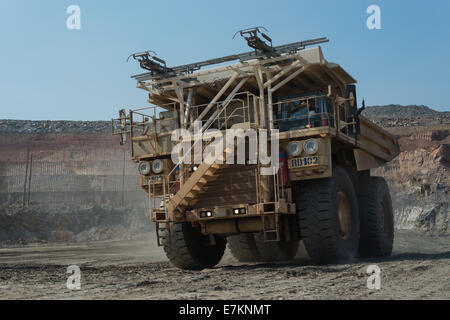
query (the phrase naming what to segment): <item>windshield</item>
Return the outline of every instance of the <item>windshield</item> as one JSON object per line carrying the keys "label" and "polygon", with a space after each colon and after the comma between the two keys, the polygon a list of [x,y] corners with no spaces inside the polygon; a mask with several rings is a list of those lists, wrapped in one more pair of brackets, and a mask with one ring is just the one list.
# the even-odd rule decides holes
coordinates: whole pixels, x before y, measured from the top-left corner
{"label": "windshield", "polygon": [[285,131],[324,126],[328,126],[328,122],[329,114],[333,113],[331,101],[324,96],[319,97],[314,97],[288,101],[279,103],[277,110],[277,120],[280,131]]}

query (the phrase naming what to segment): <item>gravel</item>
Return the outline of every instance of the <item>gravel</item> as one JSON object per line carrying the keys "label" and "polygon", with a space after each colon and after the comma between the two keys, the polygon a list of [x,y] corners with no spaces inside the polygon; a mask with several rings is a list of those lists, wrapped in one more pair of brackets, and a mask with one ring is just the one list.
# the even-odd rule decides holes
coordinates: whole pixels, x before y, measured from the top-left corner
{"label": "gravel", "polygon": [[27,133],[32,134],[53,133],[91,134],[107,134],[111,133],[111,121],[42,121],[20,120],[4,120],[0,120],[0,133]]}

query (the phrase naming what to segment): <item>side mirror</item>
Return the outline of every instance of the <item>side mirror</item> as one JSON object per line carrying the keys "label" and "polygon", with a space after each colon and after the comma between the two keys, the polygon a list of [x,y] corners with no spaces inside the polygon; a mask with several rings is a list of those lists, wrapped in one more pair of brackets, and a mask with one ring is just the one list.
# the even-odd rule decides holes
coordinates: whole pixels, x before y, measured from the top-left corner
{"label": "side mirror", "polygon": [[353,108],[355,107],[355,104],[356,100],[354,95],[352,91],[351,93],[350,91],[348,99],[350,107]]}

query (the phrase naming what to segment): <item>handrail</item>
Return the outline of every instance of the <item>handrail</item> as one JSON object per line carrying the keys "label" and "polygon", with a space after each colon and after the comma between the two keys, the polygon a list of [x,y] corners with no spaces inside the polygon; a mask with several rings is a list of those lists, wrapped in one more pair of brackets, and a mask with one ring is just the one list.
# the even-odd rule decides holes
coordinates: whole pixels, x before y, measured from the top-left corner
{"label": "handrail", "polygon": [[[250,107],[249,99],[249,95],[254,96],[251,92],[241,92],[239,93],[237,92],[226,101],[216,102],[216,106],[218,111],[212,120],[205,120],[210,122],[207,126],[203,127],[201,133],[202,133],[210,128],[212,124],[219,120],[223,112],[227,110],[228,106],[230,106],[232,102],[239,101],[241,102],[243,106],[238,108],[245,109],[249,109]],[[195,147],[198,142],[199,141],[194,139],[194,144],[189,148],[188,152],[184,155],[167,175],[167,181],[174,172],[178,166],[179,167],[182,162],[185,158],[187,153],[189,155],[191,150]],[[237,95],[241,95],[246,93],[247,99],[247,105],[243,99],[233,99]],[[168,192],[172,192],[172,189],[176,184],[168,187]],[[208,145],[209,144],[205,144],[202,148],[202,153]],[[192,106],[192,108],[198,108],[202,105],[198,105],[196,106]],[[225,122],[230,117],[224,117]],[[225,107],[219,107],[224,105],[225,103]],[[184,171],[182,175],[186,174]],[[225,145],[224,148],[225,150]]]}
{"label": "handrail", "polygon": [[[209,124],[208,126],[204,128],[202,126],[202,129],[200,133],[202,133],[210,128],[213,123],[217,120],[224,110],[226,110],[230,104],[229,102],[225,108],[220,108],[218,113]],[[184,155],[182,159],[180,159],[173,169],[169,172],[168,176],[169,176],[173,173],[177,166],[179,166],[185,159],[186,155]],[[191,146],[186,154],[189,154],[190,152],[195,146],[198,141],[199,140],[195,141],[193,145]],[[217,105],[223,104],[225,102],[223,101],[222,101],[214,103]],[[237,95],[242,94],[244,93],[235,93],[232,97],[236,96]],[[192,108],[197,108],[203,105],[199,105],[197,106],[192,106]],[[230,102],[235,100],[232,98],[229,101]],[[245,93],[253,95],[251,93],[247,92],[245,92]],[[237,99],[238,101],[241,99]]]}

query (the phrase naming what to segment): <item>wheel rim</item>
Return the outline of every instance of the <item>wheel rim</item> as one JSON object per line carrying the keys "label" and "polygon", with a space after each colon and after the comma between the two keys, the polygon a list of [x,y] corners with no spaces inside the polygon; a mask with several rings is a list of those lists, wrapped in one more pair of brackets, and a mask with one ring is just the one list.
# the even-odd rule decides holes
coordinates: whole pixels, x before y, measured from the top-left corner
{"label": "wheel rim", "polygon": [[338,222],[339,232],[340,236],[345,240],[350,236],[351,230],[351,214],[350,205],[348,199],[346,195],[343,191],[339,191],[337,195],[338,195],[337,222]]}

